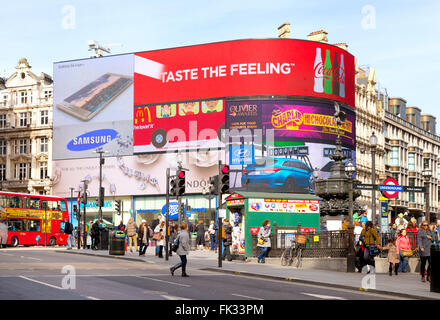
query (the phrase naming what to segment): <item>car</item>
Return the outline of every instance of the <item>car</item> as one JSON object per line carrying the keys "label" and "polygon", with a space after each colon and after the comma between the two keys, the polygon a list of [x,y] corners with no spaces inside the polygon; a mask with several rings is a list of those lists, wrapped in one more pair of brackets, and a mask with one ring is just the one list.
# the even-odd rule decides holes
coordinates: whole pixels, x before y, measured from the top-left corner
{"label": "car", "polygon": [[250,189],[266,189],[277,190],[285,192],[297,192],[314,193],[314,186],[313,169],[303,161],[297,159],[283,158],[264,158],[255,161],[258,162],[253,165],[249,165],[244,169],[242,177],[242,185]]}

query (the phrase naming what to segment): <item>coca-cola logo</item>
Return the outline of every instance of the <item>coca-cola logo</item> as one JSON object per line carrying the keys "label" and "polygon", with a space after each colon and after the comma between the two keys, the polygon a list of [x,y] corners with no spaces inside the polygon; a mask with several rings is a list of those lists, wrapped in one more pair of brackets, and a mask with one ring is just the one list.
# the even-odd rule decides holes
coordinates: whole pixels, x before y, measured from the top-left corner
{"label": "coca-cola logo", "polygon": [[315,78],[324,78],[328,80],[334,80],[338,82],[340,84],[345,84],[345,72],[344,68],[340,67],[335,68],[337,69],[323,67],[325,66],[322,62],[318,64],[314,67]]}

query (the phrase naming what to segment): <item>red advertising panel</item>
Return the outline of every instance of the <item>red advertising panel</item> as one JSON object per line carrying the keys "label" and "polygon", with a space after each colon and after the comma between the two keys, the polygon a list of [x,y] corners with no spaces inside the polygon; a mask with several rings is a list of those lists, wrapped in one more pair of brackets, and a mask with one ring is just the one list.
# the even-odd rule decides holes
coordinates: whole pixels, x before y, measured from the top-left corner
{"label": "red advertising panel", "polygon": [[336,100],[354,107],[355,72],[353,56],[345,50],[331,45],[311,41],[287,39],[263,39],[261,40],[239,40],[137,53],[135,54],[134,99],[135,106],[164,103],[236,96],[259,95],[292,95],[316,97]]}

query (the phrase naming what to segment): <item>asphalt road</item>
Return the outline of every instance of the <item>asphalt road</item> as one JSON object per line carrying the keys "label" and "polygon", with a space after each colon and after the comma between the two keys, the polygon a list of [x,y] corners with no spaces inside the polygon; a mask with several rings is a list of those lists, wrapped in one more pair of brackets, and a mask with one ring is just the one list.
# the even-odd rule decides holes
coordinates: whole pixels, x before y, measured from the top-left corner
{"label": "asphalt road", "polygon": [[58,253],[52,250],[21,250],[0,250],[0,300],[30,299],[57,300],[197,300],[347,300],[397,299],[394,297],[334,288],[324,286],[308,285],[236,275],[201,270],[197,267],[191,267],[191,261],[187,271],[190,277],[182,279],[180,270],[176,271],[175,276],[170,275],[169,266],[177,262],[178,258],[173,256],[168,263],[161,261],[139,262],[63,253]]}

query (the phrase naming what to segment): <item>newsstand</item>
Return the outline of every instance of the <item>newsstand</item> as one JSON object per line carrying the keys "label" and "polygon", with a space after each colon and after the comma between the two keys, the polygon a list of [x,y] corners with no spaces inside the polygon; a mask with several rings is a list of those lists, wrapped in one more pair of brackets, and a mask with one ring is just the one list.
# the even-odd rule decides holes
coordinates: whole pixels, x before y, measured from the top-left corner
{"label": "newsstand", "polygon": [[125,255],[125,235],[124,231],[116,230],[111,232],[110,236],[110,240],[109,255]]}

